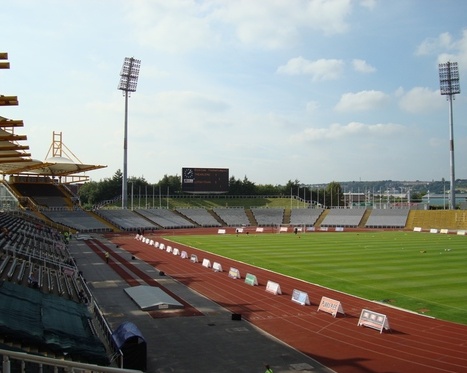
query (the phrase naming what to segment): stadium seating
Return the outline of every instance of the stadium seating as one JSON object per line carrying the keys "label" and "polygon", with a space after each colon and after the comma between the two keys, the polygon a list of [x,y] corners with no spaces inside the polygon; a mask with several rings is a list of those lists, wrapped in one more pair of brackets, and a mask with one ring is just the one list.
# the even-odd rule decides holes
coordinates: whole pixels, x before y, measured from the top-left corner
{"label": "stadium seating", "polygon": [[366,209],[353,208],[355,209],[330,209],[328,213],[321,224],[322,227],[358,227],[362,219]]}
{"label": "stadium seating", "polygon": [[411,210],[406,228],[412,229],[415,227],[443,229],[458,230],[467,230],[467,212],[464,210]]}
{"label": "stadium seating", "polygon": [[76,273],[76,267],[66,248],[63,236],[57,231],[43,225],[29,222],[19,217],[12,219],[5,218],[6,213],[1,213],[0,222],[3,230],[0,235],[2,243],[2,258],[0,262],[0,279],[27,286],[31,284],[33,276],[37,282],[38,288],[44,288],[48,292],[61,296],[65,295],[72,300],[79,301],[78,293],[80,288],[76,281],[76,277],[71,276]]}
{"label": "stadium seating", "polygon": [[221,220],[225,222],[227,226],[249,226],[250,224],[249,220],[243,208],[213,208],[213,212],[217,214]]}
{"label": "stadium seating", "polygon": [[371,228],[401,228],[405,227],[407,220],[409,209],[373,209],[364,227]]}
{"label": "stadium seating", "polygon": [[69,207],[67,203],[67,196],[64,194],[62,192],[58,186],[52,183],[14,183],[13,186],[21,195],[26,196],[34,200],[37,205],[44,207],[60,208],[64,208]]}
{"label": "stadium seating", "polygon": [[117,227],[122,230],[127,231],[135,231],[140,229],[145,230],[153,230],[157,229],[157,226],[141,216],[132,211],[128,210],[120,209],[114,209],[108,210],[102,209],[96,211],[96,214],[100,216],[104,219],[110,222]]}
{"label": "stadium seating", "polygon": [[71,228],[81,232],[107,232],[112,230],[111,228],[88,213],[82,210],[53,210],[51,211],[47,210],[41,211],[46,217],[55,222]]}
{"label": "stadium seating", "polygon": [[250,208],[259,226],[278,226],[282,224],[285,210],[284,208]]}
{"label": "stadium seating", "polygon": [[220,227],[221,225],[206,209],[202,208],[179,208],[175,210],[200,226],[205,227]]}
{"label": "stadium seating", "polygon": [[[24,349],[28,351],[39,351],[46,356],[71,360],[76,353],[89,362],[108,364],[107,353],[103,344],[98,339],[89,314],[91,294],[79,272],[75,262],[68,252],[66,235],[44,224],[39,220],[31,220],[30,216],[1,212],[0,217],[0,239],[2,243],[0,251],[0,296],[3,300],[1,304],[0,340],[5,349],[11,344],[17,349]],[[66,354],[57,350],[56,343],[64,343],[68,346]],[[12,371],[23,371],[18,367],[12,366]],[[83,339],[83,334],[91,335],[87,340]],[[55,331],[56,325],[61,325],[60,330]],[[49,338],[42,338],[46,333]]]}
{"label": "stadium seating", "polygon": [[290,219],[290,225],[295,226],[313,226],[322,213],[325,210],[321,208],[317,209],[313,209],[307,208],[305,209],[292,209]]}
{"label": "stadium seating", "polygon": [[194,224],[180,215],[171,210],[165,209],[138,209],[134,210],[139,214],[152,221],[159,226],[166,229],[181,228],[191,228],[196,226]]}

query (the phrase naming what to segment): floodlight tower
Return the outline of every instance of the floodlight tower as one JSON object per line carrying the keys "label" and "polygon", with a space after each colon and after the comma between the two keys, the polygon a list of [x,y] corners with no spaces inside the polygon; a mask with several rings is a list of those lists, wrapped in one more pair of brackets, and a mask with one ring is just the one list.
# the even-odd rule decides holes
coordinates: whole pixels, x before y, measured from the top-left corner
{"label": "floodlight tower", "polygon": [[122,189],[122,209],[127,209],[127,161],[128,145],[127,147],[128,139],[128,99],[131,92],[135,92],[136,90],[141,61],[133,58],[125,57],[123,65],[120,75],[121,77],[118,89],[123,91],[125,99],[125,108],[124,131],[124,153],[123,166]]}
{"label": "floodlight tower", "polygon": [[455,209],[455,178],[454,155],[453,123],[453,117],[452,102],[455,98],[454,95],[460,93],[459,72],[457,62],[448,62],[439,64],[440,91],[441,95],[448,95],[447,99],[449,102],[449,114],[450,136],[450,194],[449,203],[450,209]]}

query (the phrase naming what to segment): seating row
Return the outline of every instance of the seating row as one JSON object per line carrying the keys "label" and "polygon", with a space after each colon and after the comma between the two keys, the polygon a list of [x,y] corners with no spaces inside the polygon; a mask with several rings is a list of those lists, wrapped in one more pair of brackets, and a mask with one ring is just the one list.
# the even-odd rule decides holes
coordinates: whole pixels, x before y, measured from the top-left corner
{"label": "seating row", "polygon": [[[251,223],[244,208],[214,208],[210,211],[204,208],[180,208],[173,210],[155,208],[151,209],[138,209],[134,211],[118,209],[107,210],[103,209],[95,211],[97,215],[122,230],[128,231],[184,228],[234,226],[250,226]],[[43,211],[43,214],[53,221],[82,232],[109,232],[111,228],[87,212],[80,210],[68,211]],[[409,209],[372,209],[365,227],[370,228],[385,228],[389,227],[398,228],[405,226]],[[323,227],[358,227],[367,209],[353,208],[355,209],[330,209],[320,224]],[[258,226],[277,226],[284,224],[285,208],[250,208]],[[296,226],[314,226],[325,210],[321,208],[315,209],[291,209],[289,225]]]}

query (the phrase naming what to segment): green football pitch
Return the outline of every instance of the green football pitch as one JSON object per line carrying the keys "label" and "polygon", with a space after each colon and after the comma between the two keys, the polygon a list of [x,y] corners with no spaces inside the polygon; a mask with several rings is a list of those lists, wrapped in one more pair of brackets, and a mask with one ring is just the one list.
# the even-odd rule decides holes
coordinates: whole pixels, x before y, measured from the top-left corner
{"label": "green football pitch", "polygon": [[180,236],[166,236],[170,240],[273,271],[370,300],[380,301],[390,305],[445,320],[467,324],[467,236],[410,232],[320,232],[296,234],[286,233],[276,234],[256,233]]}

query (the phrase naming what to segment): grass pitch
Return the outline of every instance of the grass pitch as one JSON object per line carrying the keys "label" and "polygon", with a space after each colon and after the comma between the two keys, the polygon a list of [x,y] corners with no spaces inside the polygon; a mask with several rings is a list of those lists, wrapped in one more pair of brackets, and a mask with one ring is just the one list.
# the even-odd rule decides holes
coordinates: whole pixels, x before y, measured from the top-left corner
{"label": "grass pitch", "polygon": [[232,234],[197,236],[171,236],[167,239],[280,273],[371,300],[381,301],[391,305],[434,317],[467,325],[467,237],[454,235],[407,232],[368,232],[363,233],[345,232],[320,232],[297,234],[286,233],[276,234]]}

